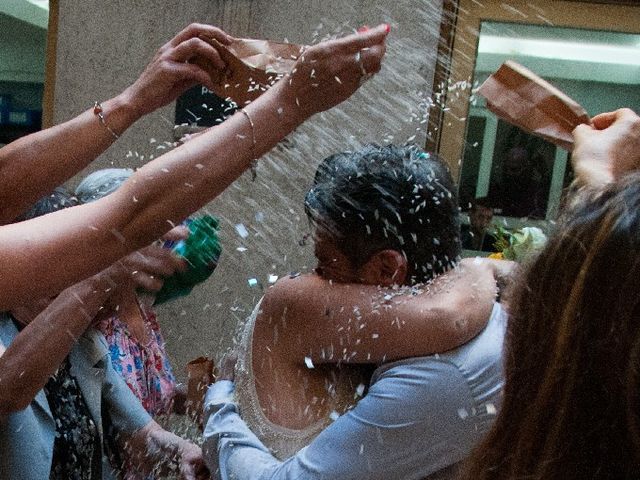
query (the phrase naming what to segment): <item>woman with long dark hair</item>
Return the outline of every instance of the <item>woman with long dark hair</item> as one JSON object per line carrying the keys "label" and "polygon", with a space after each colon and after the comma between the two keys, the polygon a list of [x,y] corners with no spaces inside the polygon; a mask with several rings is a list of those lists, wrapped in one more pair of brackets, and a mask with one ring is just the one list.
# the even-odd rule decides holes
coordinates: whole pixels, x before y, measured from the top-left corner
{"label": "woman with long dark hair", "polygon": [[579,185],[557,229],[542,252],[525,267],[512,292],[505,353],[505,383],[503,405],[494,427],[468,463],[464,479],[637,479],[640,471],[640,295],[640,173],[636,172],[640,166],[640,118],[628,108],[595,117],[592,126],[580,126],[574,133],[577,145],[572,157]]}

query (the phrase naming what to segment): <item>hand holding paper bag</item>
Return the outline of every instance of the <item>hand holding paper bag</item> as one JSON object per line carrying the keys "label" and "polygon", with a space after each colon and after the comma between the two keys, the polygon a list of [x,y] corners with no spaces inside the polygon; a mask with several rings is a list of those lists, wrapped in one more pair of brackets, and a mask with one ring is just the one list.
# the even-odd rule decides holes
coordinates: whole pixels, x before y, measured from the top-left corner
{"label": "hand holding paper bag", "polygon": [[208,38],[203,36],[202,39],[214,46],[227,66],[225,70],[219,70],[208,60],[204,58],[199,58],[194,61],[208,71],[214,86],[214,91],[218,96],[225,98],[229,97],[241,107],[253,101],[280,78],[291,71],[295,62],[304,48],[300,45],[263,40],[245,39],[236,39],[230,44],[226,46],[214,38]]}
{"label": "hand holding paper bag", "polygon": [[571,159],[577,178],[586,184],[595,185],[600,185],[615,181],[627,174],[640,169],[640,117],[630,109],[624,108],[615,111],[599,114],[592,119],[592,125],[580,125],[574,130],[575,146]]}
{"label": "hand holding paper bag", "polygon": [[281,91],[295,103],[296,113],[306,119],[313,114],[327,109],[345,100],[361,86],[363,81],[380,70],[382,58],[386,50],[385,40],[390,30],[389,25],[383,24],[359,33],[309,46],[250,39],[235,39],[228,45],[224,45],[216,39],[201,37],[217,49],[227,68],[221,71],[203,57],[192,60],[209,72],[216,94],[224,98],[229,97],[242,107],[254,100],[284,76],[288,76],[287,86],[282,86]]}
{"label": "hand holding paper bag", "polygon": [[502,119],[526,131],[542,137],[547,140],[568,150],[573,150],[573,139],[572,132],[579,124],[590,124],[590,119],[583,107],[552,85],[529,70],[513,61],[507,61],[483,83],[478,92],[487,99],[487,108],[493,112]]}

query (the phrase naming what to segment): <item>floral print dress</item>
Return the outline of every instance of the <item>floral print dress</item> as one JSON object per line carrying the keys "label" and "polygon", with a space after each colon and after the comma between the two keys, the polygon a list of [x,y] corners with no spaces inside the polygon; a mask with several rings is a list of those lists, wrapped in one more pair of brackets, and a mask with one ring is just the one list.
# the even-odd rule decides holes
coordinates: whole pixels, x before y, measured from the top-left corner
{"label": "floral print dress", "polygon": [[[165,343],[155,313],[151,308],[138,301],[138,305],[147,335],[147,343],[140,341],[132,334],[127,324],[115,312],[98,323],[97,327],[104,335],[108,345],[111,362],[114,368],[122,377],[148,413],[153,417],[169,413],[175,390],[176,382],[165,349]],[[116,445],[107,445],[113,465],[121,465],[123,480],[154,480],[154,475],[144,475],[138,472],[129,461],[121,457]]]}
{"label": "floral print dress", "polygon": [[124,379],[128,386],[140,401],[147,412],[152,416],[168,414],[175,391],[176,382],[165,349],[165,345],[156,316],[152,309],[138,302],[139,306],[147,332],[148,340],[145,344],[132,335],[126,323],[120,319],[116,313],[100,321],[98,328],[104,335],[108,343],[110,356],[113,367]]}

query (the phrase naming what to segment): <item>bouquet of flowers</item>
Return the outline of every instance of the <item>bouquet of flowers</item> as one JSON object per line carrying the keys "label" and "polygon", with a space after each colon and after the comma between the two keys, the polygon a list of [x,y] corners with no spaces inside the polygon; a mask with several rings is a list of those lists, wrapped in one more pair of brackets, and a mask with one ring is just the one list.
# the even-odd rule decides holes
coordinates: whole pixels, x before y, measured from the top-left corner
{"label": "bouquet of flowers", "polygon": [[511,231],[497,225],[495,235],[497,240],[494,245],[498,252],[490,255],[489,258],[522,261],[525,257],[542,249],[546,242],[547,238],[541,229],[537,227],[525,227]]}

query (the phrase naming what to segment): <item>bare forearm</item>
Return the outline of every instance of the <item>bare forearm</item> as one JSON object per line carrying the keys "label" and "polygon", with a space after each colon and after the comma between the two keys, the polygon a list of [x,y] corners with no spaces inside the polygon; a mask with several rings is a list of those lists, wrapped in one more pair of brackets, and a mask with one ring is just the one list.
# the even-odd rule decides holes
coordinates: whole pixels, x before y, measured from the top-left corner
{"label": "bare forearm", "polygon": [[[207,131],[161,158],[161,160],[144,166],[121,189],[119,199],[123,208],[131,210],[131,222],[124,226],[122,233],[125,238],[135,238],[150,227],[156,231],[155,235],[168,228],[167,220],[177,224],[194,210],[200,208],[218,195],[250,166],[252,161],[260,157],[302,122],[304,118],[279,95],[269,92],[245,108],[247,115],[239,112],[222,124]],[[158,210],[168,213],[164,216],[158,216]]]}
{"label": "bare forearm", "polygon": [[171,460],[176,458],[178,451],[177,447],[173,446],[169,451],[165,445],[166,435],[172,435],[165,431],[154,421],[152,421],[140,430],[134,433],[124,444],[124,448],[127,449],[132,462],[138,470],[147,474],[151,473],[154,469],[165,476],[170,470]]}
{"label": "bare forearm", "polygon": [[[5,224],[12,221],[40,198],[48,193],[85,167],[96,158],[114,142],[115,138],[99,121],[98,117],[89,109],[73,119],[49,129],[40,131],[19,139],[0,150],[0,176],[8,188],[3,188],[0,194],[0,223]],[[122,133],[139,117],[124,93],[116,98],[103,102],[102,106],[108,115],[107,119],[109,127],[115,132]],[[33,181],[34,173],[38,176],[37,181]]]}
{"label": "bare forearm", "polygon": [[314,274],[281,281],[264,297],[261,314],[287,325],[286,331],[295,331],[291,336],[286,335],[287,349],[298,363],[308,357],[316,363],[374,363],[447,351],[468,341],[484,328],[489,317],[495,296],[495,283],[490,268],[465,266],[448,273],[432,284],[421,288],[415,295],[407,290],[385,289],[370,285],[329,283]]}
{"label": "bare forearm", "polygon": [[90,278],[64,291],[39,315],[24,328],[0,358],[0,384],[2,388],[0,412],[4,414],[14,410],[25,408],[43,387],[69,353],[71,349],[90,324],[108,295],[110,286],[105,278]]}
{"label": "bare forearm", "polygon": [[166,475],[171,472],[176,472],[185,455],[201,455],[200,449],[193,444],[164,429],[153,420],[144,427],[136,432],[126,441],[124,446],[128,451],[130,457],[137,468],[144,473],[150,473],[154,472]]}
{"label": "bare forearm", "polygon": [[[278,112],[279,107],[286,111],[279,97],[266,94],[246,108],[254,124],[254,130],[243,113],[239,113],[221,125],[213,128],[186,144],[162,156],[139,170],[118,190],[111,195],[90,204],[74,207],[29,221],[28,233],[25,233],[27,224],[8,225],[0,230],[0,245],[5,240],[5,252],[0,251],[2,278],[13,286],[11,292],[0,293],[0,308],[9,308],[34,296],[52,295],[81,278],[85,278],[104,268],[128,253],[154,241],[191,213],[202,207],[221,192],[249,166],[254,158],[270,148],[303,120],[291,113],[284,119]],[[34,258],[47,258],[48,268],[44,271]],[[45,236],[49,239],[46,245],[31,241]],[[41,280],[36,285],[30,280],[37,277]],[[255,148],[252,136],[255,132]]]}

